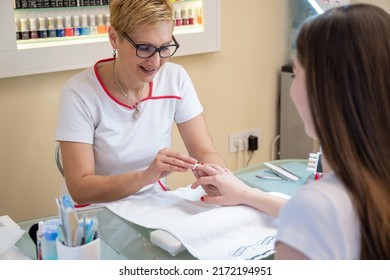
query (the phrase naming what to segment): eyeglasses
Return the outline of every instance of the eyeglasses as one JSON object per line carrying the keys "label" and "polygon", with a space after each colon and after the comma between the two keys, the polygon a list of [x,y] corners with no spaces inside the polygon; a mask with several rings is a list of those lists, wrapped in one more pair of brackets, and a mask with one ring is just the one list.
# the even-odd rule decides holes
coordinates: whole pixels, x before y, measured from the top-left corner
{"label": "eyeglasses", "polygon": [[136,55],[140,58],[144,58],[144,59],[152,57],[156,52],[158,52],[160,57],[163,58],[168,58],[174,55],[177,50],[180,46],[173,35],[172,34],[172,38],[175,44],[165,45],[158,48],[148,44],[138,44],[133,41],[126,33],[122,33],[122,36],[130,43],[136,48]]}

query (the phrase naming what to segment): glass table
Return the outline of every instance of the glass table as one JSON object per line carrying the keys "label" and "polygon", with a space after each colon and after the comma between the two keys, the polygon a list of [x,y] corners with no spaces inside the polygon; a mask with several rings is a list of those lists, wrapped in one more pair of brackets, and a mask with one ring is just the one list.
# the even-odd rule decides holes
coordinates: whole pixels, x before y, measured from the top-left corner
{"label": "glass table", "polygon": [[[154,245],[150,242],[149,235],[152,230],[139,226],[121,218],[105,207],[100,207],[88,210],[78,210],[78,216],[81,217],[85,214],[88,217],[96,217],[99,222],[98,232],[101,238],[101,259],[106,260],[117,260],[132,259],[136,260],[175,259],[184,259],[188,260],[195,259],[187,250],[174,257],[167,252]],[[35,244],[28,234],[29,228],[34,224],[42,220],[57,218],[54,216],[18,223],[18,225],[26,232],[15,245],[26,255],[32,259],[36,259],[36,248]]]}
{"label": "glass table", "polygon": [[245,168],[239,170],[235,172],[236,176],[250,186],[256,188],[269,192],[278,192],[293,197],[301,187],[308,182],[314,180],[314,174],[306,170],[307,168],[308,160],[278,160],[276,161],[271,161],[273,164],[282,166],[300,177],[298,181],[285,180],[278,178],[273,179],[269,179],[269,177],[275,177],[274,173],[267,167],[263,163],[255,165]]}
{"label": "glass table", "polygon": [[[164,260],[191,260],[195,259],[187,250],[175,256],[173,256],[164,250],[152,244],[149,237],[150,233],[154,229],[148,229],[130,222],[118,216],[105,207],[100,207],[82,210],[78,210],[78,215],[80,219],[84,214],[88,217],[96,217],[99,222],[98,232],[101,238],[101,259],[108,260],[121,260],[125,259],[140,260],[155,260],[159,259]],[[250,186],[267,191],[278,192],[292,196],[297,192],[300,187],[313,178],[312,174],[306,171],[307,164],[307,160],[280,160],[273,163],[282,165],[302,177],[298,182],[294,182],[286,180],[260,179],[255,176],[267,175],[271,176],[270,170],[263,164],[254,165],[237,171],[235,175]],[[16,245],[24,254],[32,259],[36,259],[36,249],[35,244],[29,236],[28,231],[32,225],[40,221],[55,218],[55,216],[22,222],[17,224],[26,232],[16,244]]]}

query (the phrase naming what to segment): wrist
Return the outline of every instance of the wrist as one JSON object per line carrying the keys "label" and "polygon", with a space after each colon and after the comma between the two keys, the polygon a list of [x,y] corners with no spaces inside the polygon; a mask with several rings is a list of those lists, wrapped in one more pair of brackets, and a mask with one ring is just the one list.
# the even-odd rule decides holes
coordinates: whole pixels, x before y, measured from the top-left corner
{"label": "wrist", "polygon": [[247,205],[253,207],[253,205],[256,201],[256,197],[258,196],[258,191],[260,190],[251,187],[247,187],[240,192],[242,193],[238,196],[239,198],[239,203],[245,205]]}
{"label": "wrist", "polygon": [[155,183],[158,179],[154,180],[152,176],[147,172],[147,169],[143,170],[141,170],[136,172],[136,179],[139,184],[139,185],[143,186],[141,188],[148,185]]}

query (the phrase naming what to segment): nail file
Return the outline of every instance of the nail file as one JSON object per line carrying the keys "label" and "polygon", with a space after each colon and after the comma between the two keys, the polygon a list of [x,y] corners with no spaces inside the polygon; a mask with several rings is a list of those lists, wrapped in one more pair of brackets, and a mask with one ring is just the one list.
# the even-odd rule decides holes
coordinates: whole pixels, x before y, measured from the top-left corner
{"label": "nail file", "polygon": [[78,219],[72,199],[69,195],[63,195],[59,201],[60,209],[60,216],[62,219],[62,224],[64,232],[65,245],[70,246],[76,246],[80,245],[81,237],[82,235],[78,232],[81,230],[79,226]]}
{"label": "nail file", "polygon": [[151,243],[161,248],[169,253],[173,256],[175,256],[180,253],[186,250],[186,249],[180,241],[174,236],[168,232],[164,230],[155,230],[150,233],[150,239]]}
{"label": "nail file", "polygon": [[274,172],[278,175],[284,178],[294,181],[299,181],[301,178],[297,175],[280,165],[276,165],[269,162],[265,162],[264,165],[271,169]]}

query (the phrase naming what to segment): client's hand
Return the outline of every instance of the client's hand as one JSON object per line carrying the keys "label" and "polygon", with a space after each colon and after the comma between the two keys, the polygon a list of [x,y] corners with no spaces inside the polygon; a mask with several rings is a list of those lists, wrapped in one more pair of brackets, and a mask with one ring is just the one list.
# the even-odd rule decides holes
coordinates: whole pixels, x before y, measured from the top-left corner
{"label": "client's hand", "polygon": [[250,188],[246,185],[239,179],[229,170],[214,164],[204,164],[202,165],[197,165],[195,168],[201,176],[192,184],[191,188],[195,189],[200,186],[203,186],[207,195],[203,196],[202,200],[207,203],[211,203],[221,205],[235,205],[242,204],[244,195]]}
{"label": "client's hand", "polygon": [[[220,195],[219,189],[212,185],[202,185],[202,187],[206,193],[207,194],[210,196],[216,196]],[[194,169],[192,171],[197,180],[198,179],[202,177],[209,176],[208,174],[201,170],[196,167],[200,165],[201,164],[196,164],[194,167]]]}

